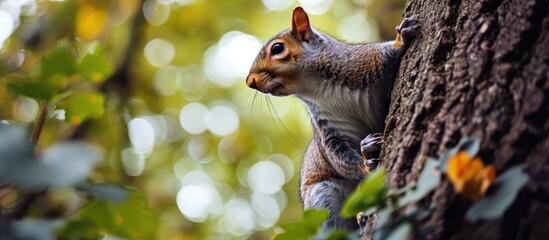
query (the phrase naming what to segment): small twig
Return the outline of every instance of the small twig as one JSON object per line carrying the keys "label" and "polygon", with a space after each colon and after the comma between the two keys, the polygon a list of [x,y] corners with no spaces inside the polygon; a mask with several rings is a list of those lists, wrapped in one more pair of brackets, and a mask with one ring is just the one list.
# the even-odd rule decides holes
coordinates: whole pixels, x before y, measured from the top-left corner
{"label": "small twig", "polygon": [[[135,15],[129,31],[128,42],[126,48],[122,54],[122,57],[120,62],[113,73],[102,83],[97,88],[98,91],[106,94],[112,89],[118,92],[119,98],[124,102],[130,93],[131,83],[129,72],[132,65],[135,60],[135,50],[144,36],[142,28],[146,20],[143,13],[144,0],[141,0],[135,13]],[[90,127],[91,123],[90,121],[85,121],[80,125],[76,126],[68,135],[65,139],[74,140],[84,138],[86,130]]]}
{"label": "small twig", "polygon": [[42,188],[44,189],[34,190],[29,190],[27,193],[19,202],[15,207],[15,209],[7,215],[8,220],[9,219],[13,219],[18,220],[23,218],[33,202],[40,196],[46,193],[47,192],[47,188]]}
{"label": "small twig", "polygon": [[31,138],[30,140],[32,144],[36,144],[39,138],[42,131],[45,120],[48,112],[47,105],[47,104],[43,101],[39,103],[39,111],[37,119],[35,121],[34,126],[32,132]]}
{"label": "small twig", "polygon": [[[25,216],[26,213],[29,208],[34,200],[47,192],[47,188],[35,190],[30,190],[19,200],[17,205],[15,206],[13,211],[12,211],[7,214],[3,214],[9,219],[20,219]],[[34,124],[30,140],[31,144],[36,144],[39,138],[42,131],[45,120],[48,113],[47,103],[43,101],[39,102],[39,112]]]}

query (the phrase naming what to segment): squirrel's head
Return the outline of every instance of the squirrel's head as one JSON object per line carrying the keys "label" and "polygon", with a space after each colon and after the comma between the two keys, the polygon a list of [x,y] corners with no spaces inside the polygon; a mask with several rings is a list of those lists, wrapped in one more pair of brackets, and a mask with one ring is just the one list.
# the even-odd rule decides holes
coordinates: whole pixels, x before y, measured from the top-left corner
{"label": "squirrel's head", "polygon": [[292,28],[284,31],[278,34],[263,47],[254,62],[246,79],[246,82],[248,86],[261,92],[270,94],[276,96],[285,96],[298,93],[299,88],[297,82],[300,77],[299,63],[302,59],[305,50],[305,44],[311,43],[315,35],[311,27],[307,13],[300,7],[294,8],[292,19]]}

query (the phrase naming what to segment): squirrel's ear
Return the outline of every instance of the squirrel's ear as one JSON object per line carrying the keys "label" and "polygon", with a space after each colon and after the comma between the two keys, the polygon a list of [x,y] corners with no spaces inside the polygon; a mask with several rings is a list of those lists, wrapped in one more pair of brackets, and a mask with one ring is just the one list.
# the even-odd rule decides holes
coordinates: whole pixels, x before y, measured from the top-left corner
{"label": "squirrel's ear", "polygon": [[297,37],[301,40],[306,42],[310,42],[312,40],[313,34],[312,30],[307,13],[300,7],[296,7],[293,12],[292,23],[292,34]]}

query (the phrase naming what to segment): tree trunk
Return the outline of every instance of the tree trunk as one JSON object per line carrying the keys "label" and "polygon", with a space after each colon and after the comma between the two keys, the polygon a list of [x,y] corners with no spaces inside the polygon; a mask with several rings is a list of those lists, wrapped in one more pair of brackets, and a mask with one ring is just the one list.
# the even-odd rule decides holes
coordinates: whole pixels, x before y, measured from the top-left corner
{"label": "tree trunk", "polygon": [[433,227],[429,237],[435,239],[549,239],[549,94],[549,0],[412,0],[407,3],[405,16],[414,16],[420,20],[422,27],[418,36],[404,57],[393,89],[390,111],[386,121],[386,144],[382,154],[382,166],[387,170],[392,188],[399,188],[417,179],[428,157],[439,157],[442,152],[456,145],[463,136],[475,136],[481,140],[480,156],[484,162],[494,164],[500,173],[517,164],[526,163],[530,180],[504,215],[496,220],[467,223],[464,218],[465,212],[471,204],[456,194],[447,179],[420,205],[436,204],[436,208],[421,227]]}

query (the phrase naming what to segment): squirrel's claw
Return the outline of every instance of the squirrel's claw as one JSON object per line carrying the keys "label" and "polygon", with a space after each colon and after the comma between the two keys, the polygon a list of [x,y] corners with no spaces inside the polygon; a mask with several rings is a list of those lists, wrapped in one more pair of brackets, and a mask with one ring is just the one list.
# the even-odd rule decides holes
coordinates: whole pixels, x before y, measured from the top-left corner
{"label": "squirrel's claw", "polygon": [[370,169],[376,169],[379,163],[380,159],[378,158],[369,158],[371,159],[366,159],[366,166]]}
{"label": "squirrel's claw", "polygon": [[365,138],[361,141],[360,146],[361,144],[361,152],[365,158],[371,158],[366,156],[368,156],[375,152],[380,150],[381,149],[381,145],[383,142],[383,137],[381,133],[377,133],[375,134],[370,134]]}
{"label": "squirrel's claw", "polygon": [[361,141],[361,152],[366,165],[369,169],[375,169],[377,166],[379,162],[379,158],[376,158],[376,156],[379,156],[379,152],[384,141],[383,135],[381,133],[378,133],[374,134],[370,134],[365,138]]}
{"label": "squirrel's claw", "polygon": [[420,26],[419,21],[412,16],[413,17],[410,17],[404,18],[400,25],[396,26],[396,31],[402,36],[404,44],[405,43],[406,44],[410,43],[417,34],[419,30]]}

